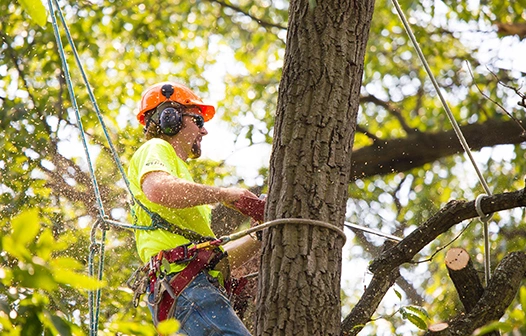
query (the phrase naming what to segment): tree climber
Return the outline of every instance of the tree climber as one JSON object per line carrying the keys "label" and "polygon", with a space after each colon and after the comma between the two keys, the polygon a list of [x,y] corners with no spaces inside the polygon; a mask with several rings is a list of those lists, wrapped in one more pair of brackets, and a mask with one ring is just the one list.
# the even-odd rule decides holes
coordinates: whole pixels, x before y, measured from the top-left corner
{"label": "tree climber", "polygon": [[[203,124],[215,115],[215,107],[206,104],[187,87],[173,82],[166,82],[151,86],[143,93],[137,118],[144,127],[146,141],[134,154],[130,162],[128,172],[132,191],[137,201],[132,207],[134,222],[138,225],[148,225],[156,220],[165,229],[145,230],[136,230],[135,235],[137,249],[140,257],[146,265],[137,271],[130,285],[135,291],[135,305],[142,293],[148,292],[148,303],[155,325],[168,318],[175,318],[181,322],[180,332],[190,335],[251,335],[235,313],[228,299],[224,287],[228,288],[229,266],[235,267],[241,265],[258,251],[260,243],[248,236],[219,247],[208,244],[216,237],[210,227],[210,211],[208,204],[221,202],[232,207],[239,207],[240,200],[258,198],[252,192],[239,188],[223,188],[193,183],[186,161],[200,157],[202,137],[208,133]],[[221,259],[227,254],[228,258]]]}

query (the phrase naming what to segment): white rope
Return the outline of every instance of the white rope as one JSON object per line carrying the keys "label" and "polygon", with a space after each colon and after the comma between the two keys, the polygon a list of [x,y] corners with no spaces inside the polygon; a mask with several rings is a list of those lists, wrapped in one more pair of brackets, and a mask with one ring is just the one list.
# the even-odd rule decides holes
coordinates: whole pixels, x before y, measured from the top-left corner
{"label": "white rope", "polygon": [[282,219],[277,219],[267,222],[261,224],[246,230],[241,231],[227,236],[220,237],[219,239],[224,243],[238,239],[242,237],[268,228],[274,226],[286,224],[291,224],[308,225],[321,227],[329,229],[334,231],[343,238],[345,245],[346,237],[345,232],[332,224],[317,220],[308,219],[300,218],[286,218]]}
{"label": "white rope", "polygon": [[[492,194],[488,185],[477,165],[465,138],[446,101],[438,84],[417,41],[407,20],[397,0],[391,0],[413,45],[417,54],[423,65],[435,89],[450,122],[463,148],[475,170],[479,180],[487,195],[491,195]],[[489,281],[489,273],[490,275],[489,264],[490,255],[489,248],[488,225],[487,220],[485,220],[481,217],[484,227],[484,252],[486,261],[485,265],[486,283]]]}
{"label": "white rope", "polygon": [[348,222],[345,222],[344,225],[349,228],[359,230],[368,233],[383,237],[396,242],[400,242],[404,239],[393,235],[392,235],[376,230],[370,228],[364,227],[360,225]]}
{"label": "white rope", "polygon": [[409,37],[413,44],[418,56],[423,64],[426,71],[437,93],[449,120],[464,150],[468,156],[478,176],[479,180],[487,194],[491,196],[491,192],[472,155],[471,151],[463,134],[449,107],[435,78],[421,49],[397,0],[392,0],[393,3],[399,15]]}
{"label": "white rope", "polygon": [[484,246],[485,254],[484,258],[485,272],[485,281],[487,287],[490,279],[490,259],[489,248],[489,237],[488,222],[491,218],[493,214],[486,214],[482,211],[481,202],[483,198],[487,196],[486,194],[481,194],[477,196],[475,202],[475,206],[478,216],[479,214],[480,219],[483,223],[484,235]]}

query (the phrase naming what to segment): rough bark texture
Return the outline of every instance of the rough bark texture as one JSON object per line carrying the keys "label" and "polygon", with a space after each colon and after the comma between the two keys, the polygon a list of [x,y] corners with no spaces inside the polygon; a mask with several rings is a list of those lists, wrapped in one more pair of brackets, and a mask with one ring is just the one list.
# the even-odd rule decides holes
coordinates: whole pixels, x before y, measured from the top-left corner
{"label": "rough bark texture", "polygon": [[457,291],[460,300],[464,306],[466,312],[470,312],[475,306],[484,293],[484,289],[478,274],[474,267],[470,257],[466,250],[462,248],[452,248],[447,252],[445,260],[449,275]]}
{"label": "rough bark texture", "polygon": [[[364,58],[374,1],[340,0],[295,0],[290,2],[288,37],[275,126],[275,137],[270,164],[269,193],[266,212],[267,220],[279,218],[305,218],[326,221],[342,229],[344,219],[348,184],[350,177],[350,159],[356,122]],[[264,236],[258,290],[256,325],[256,335],[340,335],[340,288],[342,239],[332,230],[306,226],[287,225],[271,228]]]}
{"label": "rough bark texture", "polygon": [[522,252],[514,252],[509,254],[504,258],[496,269],[483,295],[471,312],[465,314],[461,314],[451,322],[449,323],[447,328],[435,332],[429,331],[424,335],[428,336],[432,335],[449,336],[459,336],[470,335],[477,329],[492,321],[500,319],[509,305],[516,295],[519,287],[526,274],[526,253]]}
{"label": "rough bark texture", "polygon": [[[475,207],[475,201],[452,201],[395,246],[387,250],[372,262],[369,268],[374,275],[372,280],[377,284],[378,288],[383,288],[391,283],[393,272],[397,272],[400,265],[410,261],[420,250],[454,225],[468,219],[478,217]],[[362,297],[343,323],[346,327],[342,330],[348,335],[356,335],[369,320],[378,305],[370,307],[365,311],[359,307],[367,306],[367,302],[379,302],[377,296],[383,297],[385,293],[382,289],[372,294],[374,297]],[[481,202],[482,209],[488,213],[526,206],[526,190],[517,191],[485,197]],[[510,290],[505,283],[499,283],[501,287],[490,290],[491,283],[496,283],[501,276],[496,273],[507,274],[501,263],[495,272],[490,285],[477,305],[468,316],[474,314],[478,317],[482,316],[481,320],[477,320],[478,324],[485,319],[485,325],[495,316],[487,314],[481,304],[488,295],[496,295],[491,299],[495,301],[489,307],[494,310],[497,304],[500,310],[502,304],[507,302],[506,308],[509,304],[505,295],[498,296],[498,291]],[[353,321],[351,324],[346,321]],[[515,289],[514,296],[518,286]],[[480,316],[475,314],[484,314]],[[478,309],[478,313],[474,312]]]}

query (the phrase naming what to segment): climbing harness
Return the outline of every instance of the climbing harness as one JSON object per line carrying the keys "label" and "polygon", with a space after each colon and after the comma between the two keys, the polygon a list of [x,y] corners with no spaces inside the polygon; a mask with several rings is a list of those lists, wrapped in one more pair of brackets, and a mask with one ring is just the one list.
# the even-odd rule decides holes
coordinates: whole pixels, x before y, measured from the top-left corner
{"label": "climbing harness", "polygon": [[[148,299],[150,305],[154,307],[153,321],[155,325],[173,316],[176,300],[178,296],[192,281],[198,274],[204,271],[213,269],[227,254],[219,248],[220,240],[208,241],[208,244],[203,243],[189,247],[191,244],[182,245],[172,249],[160,251],[157,255],[151,257],[150,262],[137,270],[128,281],[128,286],[134,291],[133,305],[137,307],[141,296],[147,292],[152,293]],[[170,264],[187,264],[183,270],[175,274],[169,274]]]}
{"label": "climbing harness", "polygon": [[[219,246],[241,238],[252,233],[258,232],[274,226],[287,224],[315,226],[332,230],[338,234],[345,243],[346,237],[342,230],[331,224],[322,221],[299,218],[286,218],[273,220],[240,232],[196,244],[186,244],[170,250],[161,251],[156,255],[151,257],[150,261],[133,273],[127,283],[134,293],[133,305],[137,306],[142,295],[146,293],[151,293],[148,301],[154,308],[154,314],[153,318],[156,325],[160,322],[172,316],[175,308],[176,298],[197,275],[204,270],[212,270],[227,253],[220,251]],[[231,300],[233,295],[239,295],[247,281],[247,276],[239,279],[226,279],[224,287]],[[180,264],[189,263],[183,270],[173,275],[167,273],[172,263]],[[245,200],[241,202],[256,204],[252,209],[258,208],[262,209],[261,205],[263,201],[255,199]],[[263,217],[261,212],[254,217]]]}
{"label": "climbing harness", "polygon": [[[391,0],[413,45],[418,56],[424,67],[426,72],[432,83],[449,120],[462,146],[478,176],[479,181],[488,196],[492,194],[488,185],[484,177],[478,167],[474,159],[468,144],[457,122],[454,117],[435,77],[431,70],[415,36],[399,4],[398,0]],[[486,285],[489,280],[490,276],[490,255],[489,246],[488,225],[487,220],[483,220],[481,215],[481,221],[483,222],[484,238],[485,273]],[[479,215],[483,212],[480,210]]]}

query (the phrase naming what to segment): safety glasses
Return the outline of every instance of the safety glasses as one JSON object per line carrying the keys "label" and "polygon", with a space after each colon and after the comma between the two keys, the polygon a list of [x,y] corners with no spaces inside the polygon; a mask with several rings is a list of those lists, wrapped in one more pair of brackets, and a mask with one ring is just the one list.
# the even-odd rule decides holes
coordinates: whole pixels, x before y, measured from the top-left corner
{"label": "safety glasses", "polygon": [[186,116],[190,116],[198,128],[202,128],[204,125],[204,118],[200,115],[196,114],[184,113],[181,115]]}

